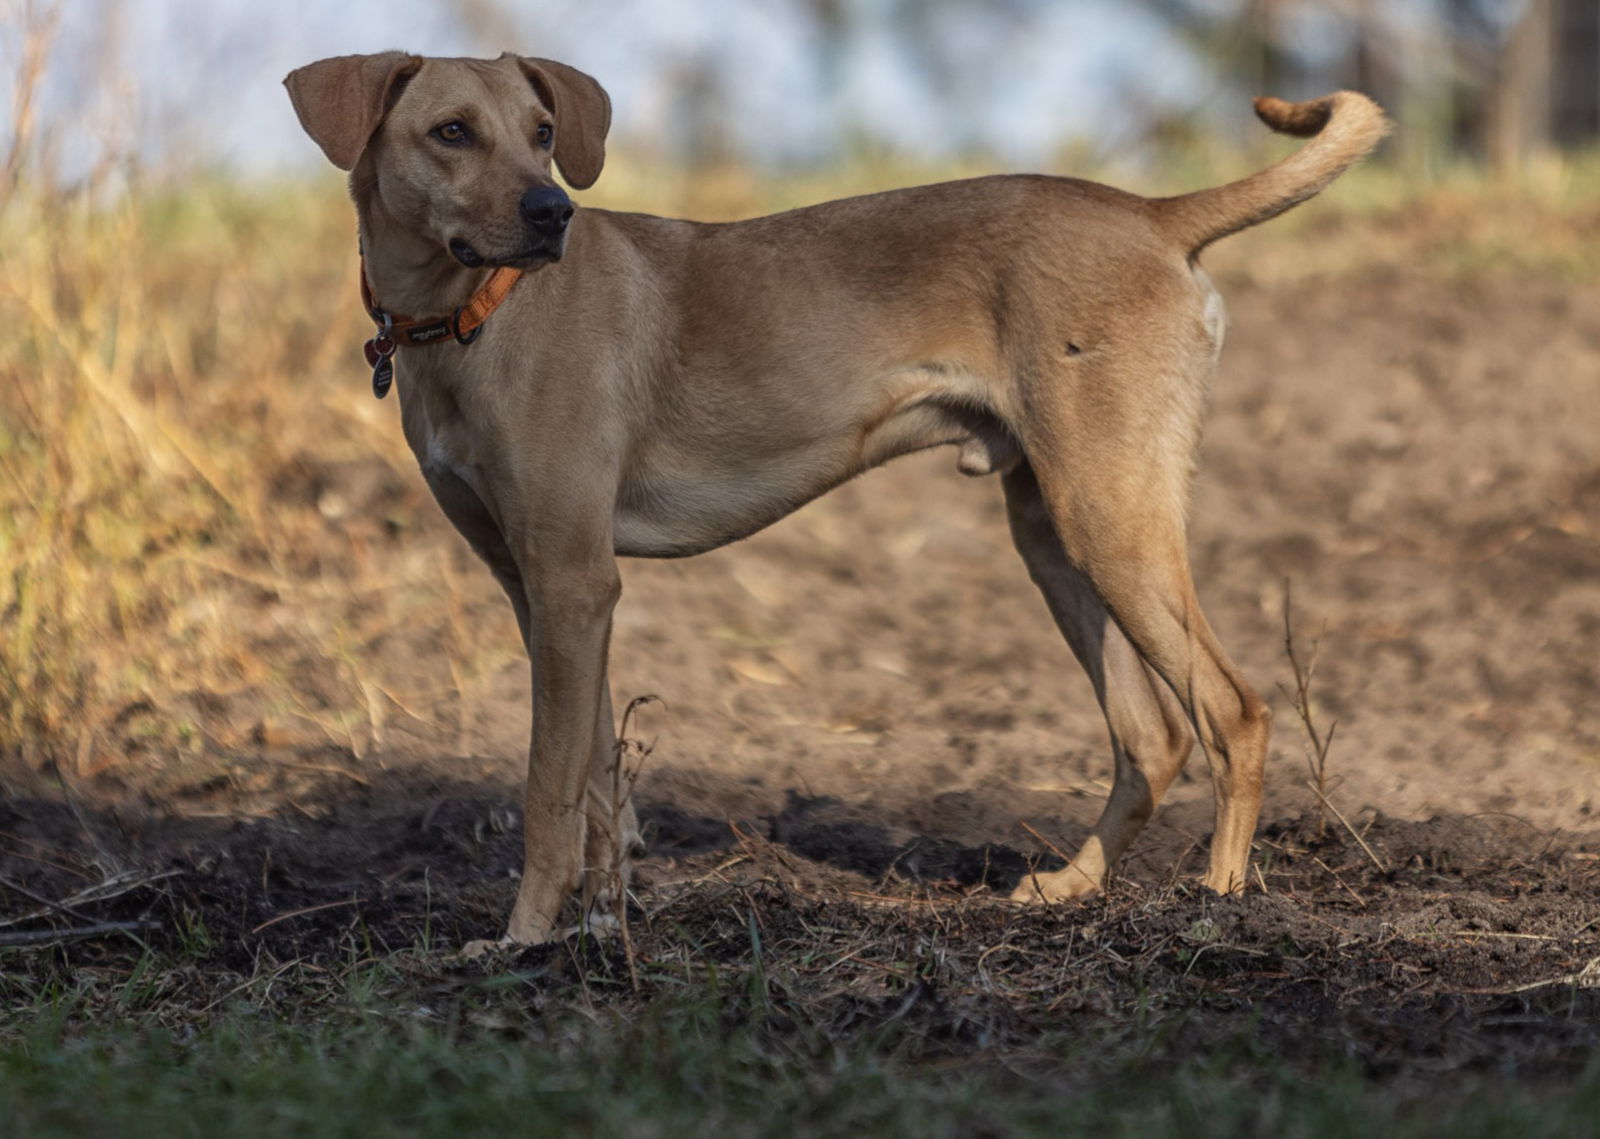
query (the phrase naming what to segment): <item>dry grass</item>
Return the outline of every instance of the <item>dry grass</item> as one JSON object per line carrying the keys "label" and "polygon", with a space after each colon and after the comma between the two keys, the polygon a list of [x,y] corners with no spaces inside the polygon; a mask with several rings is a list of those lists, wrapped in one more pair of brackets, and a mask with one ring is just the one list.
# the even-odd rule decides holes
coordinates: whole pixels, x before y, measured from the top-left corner
{"label": "dry grass", "polygon": [[[359,645],[393,620],[415,589],[443,589],[427,568],[409,566],[392,598],[368,603],[378,584],[353,536],[341,541],[313,502],[287,489],[299,465],[377,454],[399,464],[394,437],[338,380],[340,361],[358,333],[354,312],[295,302],[295,298],[344,296],[350,266],[334,253],[349,242],[335,209],[310,210],[292,193],[240,200],[223,187],[133,196],[106,210],[71,200],[15,199],[0,228],[7,261],[0,316],[13,331],[2,350],[3,591],[0,604],[0,724],[17,747],[92,769],[143,738],[165,749],[199,747],[205,703],[252,691],[265,702],[243,728],[265,724],[268,702],[336,736],[365,705]],[[296,703],[293,672],[333,673],[312,705]]]}

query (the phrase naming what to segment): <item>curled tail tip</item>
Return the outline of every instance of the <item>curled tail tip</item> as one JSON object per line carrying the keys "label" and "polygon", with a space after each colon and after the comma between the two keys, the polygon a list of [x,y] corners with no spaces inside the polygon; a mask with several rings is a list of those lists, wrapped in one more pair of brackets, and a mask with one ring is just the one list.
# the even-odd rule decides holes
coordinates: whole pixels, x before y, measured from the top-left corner
{"label": "curled tail tip", "polygon": [[1270,96],[1256,97],[1253,102],[1256,114],[1267,126],[1276,132],[1302,138],[1315,136],[1324,129],[1338,112],[1342,119],[1353,118],[1378,129],[1381,135],[1388,132],[1390,125],[1381,108],[1367,96],[1353,91],[1340,92],[1297,103]]}
{"label": "curled tail tip", "polygon": [[1309,137],[1318,134],[1326,125],[1332,116],[1334,99],[1328,96],[1302,102],[1291,102],[1271,96],[1259,96],[1252,101],[1258,118],[1274,131],[1298,137]]}

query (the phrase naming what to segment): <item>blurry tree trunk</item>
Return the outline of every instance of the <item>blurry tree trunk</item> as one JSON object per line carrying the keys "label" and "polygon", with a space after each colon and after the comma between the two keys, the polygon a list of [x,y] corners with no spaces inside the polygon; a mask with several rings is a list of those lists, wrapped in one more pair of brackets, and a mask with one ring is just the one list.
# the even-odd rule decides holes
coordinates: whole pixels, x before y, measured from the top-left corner
{"label": "blurry tree trunk", "polygon": [[1486,119],[1486,149],[1495,172],[1502,177],[1513,175],[1531,157],[1551,150],[1551,99],[1554,34],[1554,0],[1529,0],[1524,12],[1512,28],[1499,59],[1489,92]]}
{"label": "blurry tree trunk", "polygon": [[1286,58],[1281,43],[1281,0],[1249,0],[1245,20],[1248,37],[1248,49],[1257,57],[1259,69],[1258,94],[1284,96],[1288,94],[1283,85],[1286,80]]}
{"label": "blurry tree trunk", "polygon": [[696,54],[683,60],[669,72],[673,97],[673,120],[678,126],[677,141],[682,160],[691,171],[704,171],[727,163],[733,156],[729,103],[721,75],[712,58],[704,54]]}
{"label": "blurry tree trunk", "polygon": [[853,32],[851,12],[841,0],[804,0],[802,6],[816,30],[818,41],[818,62],[824,88],[830,95],[838,89],[843,77],[843,59]]}
{"label": "blurry tree trunk", "polygon": [[1393,62],[1393,49],[1386,53],[1384,45],[1393,39],[1393,32],[1381,14],[1382,5],[1376,0],[1354,0],[1351,17],[1354,22],[1354,52],[1352,80],[1356,89],[1371,96],[1383,106],[1393,108],[1399,106],[1402,81]]}
{"label": "blurry tree trunk", "polygon": [[1570,146],[1593,142],[1600,138],[1600,4],[1593,0],[1557,0],[1554,16],[1554,49],[1551,128],[1554,139],[1558,144]]}
{"label": "blurry tree trunk", "polygon": [[857,32],[856,19],[860,5],[847,5],[843,0],[802,0],[801,10],[809,19],[816,32],[818,74],[822,91],[823,113],[849,135],[859,134],[859,112],[849,101],[844,91],[846,55]]}

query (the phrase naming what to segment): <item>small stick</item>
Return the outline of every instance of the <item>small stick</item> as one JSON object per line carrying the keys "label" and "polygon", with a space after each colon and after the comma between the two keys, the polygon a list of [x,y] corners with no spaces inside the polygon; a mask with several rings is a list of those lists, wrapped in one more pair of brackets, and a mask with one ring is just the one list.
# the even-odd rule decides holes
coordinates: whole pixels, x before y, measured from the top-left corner
{"label": "small stick", "polygon": [[347,778],[363,786],[370,786],[370,779],[356,772],[340,767],[332,765],[290,762],[286,762],[278,765],[283,768],[293,770],[336,775]]}
{"label": "small stick", "polygon": [[1499,938],[1538,941],[1557,942],[1563,939],[1555,936],[1514,932],[1492,931],[1458,930],[1441,936],[1469,938]]}
{"label": "small stick", "polygon": [[[637,996],[641,991],[636,950],[632,939],[627,908],[628,892],[622,868],[627,854],[622,848],[624,837],[622,830],[623,813],[631,799],[646,762],[654,751],[655,741],[646,744],[630,740],[627,733],[638,710],[652,703],[662,702],[658,695],[646,694],[632,699],[625,709],[617,732],[610,811],[611,847],[612,862],[608,875],[611,881],[613,910],[623,948],[632,990]],[[626,765],[630,751],[638,755],[638,761],[630,771]]]}
{"label": "small stick", "polygon": [[1054,844],[1048,840],[1032,826],[1024,820],[1019,820],[1019,825],[1052,853],[1066,861],[1070,861],[1064,853]]}
{"label": "small stick", "polygon": [[[92,923],[96,921],[94,917],[65,904],[36,893],[27,887],[5,876],[0,876],[0,886],[20,894],[47,908],[68,916]],[[10,918],[0,919],[0,926],[11,925],[40,916],[45,912],[36,910],[28,914]]]}
{"label": "small stick", "polygon": [[1600,956],[1592,959],[1582,968],[1576,972],[1548,979],[1506,988],[1473,990],[1466,990],[1473,993],[1516,994],[1551,986],[1569,984],[1579,988],[1600,988]]}
{"label": "small stick", "polygon": [[251,935],[257,934],[269,927],[282,921],[312,913],[342,906],[357,904],[358,899],[352,898],[303,908],[280,914],[260,924],[249,931]]}
{"label": "small stick", "polygon": [[[58,902],[37,894],[8,878],[0,877],[0,885],[20,893],[53,910],[92,923],[96,921],[92,916],[74,907],[111,900],[157,881],[183,873],[179,870],[171,870],[147,877],[128,874],[110,878]],[[47,910],[36,910],[28,913],[0,919],[0,926],[15,925],[44,915]],[[43,862],[12,850],[10,856]],[[54,863],[45,863],[61,869],[69,869]]]}
{"label": "small stick", "polygon": [[125,872],[109,878],[94,886],[88,887],[65,900],[64,904],[84,904],[104,902],[166,879],[182,875],[184,870],[174,869],[148,874]]}
{"label": "small stick", "polygon": [[1339,874],[1320,859],[1313,855],[1313,861],[1325,871],[1334,877],[1341,887],[1346,890],[1361,908],[1365,908],[1367,903],[1345,882]]}
{"label": "small stick", "polygon": [[58,930],[23,930],[0,932],[0,946],[23,946],[52,944],[57,942],[99,936],[110,933],[129,932],[160,928],[160,922],[143,920],[95,923],[90,925]]}
{"label": "small stick", "polygon": [[[1303,667],[1296,652],[1291,619],[1291,580],[1285,577],[1283,605],[1284,646],[1294,674],[1295,688],[1291,694],[1292,704],[1307,736],[1306,756],[1318,798],[1326,805],[1327,773],[1327,760],[1338,722],[1334,721],[1325,735],[1317,730],[1311,705],[1310,691],[1320,649],[1321,635],[1313,640],[1309,659]],[[1319,814],[1318,838],[1322,837],[1326,828],[1326,813]],[[1280,684],[1280,690],[1289,691]]]}
{"label": "small stick", "polygon": [[1306,785],[1326,808],[1330,811],[1355,839],[1361,848],[1380,871],[1387,874],[1390,870],[1360,835],[1316,785],[1308,780]]}

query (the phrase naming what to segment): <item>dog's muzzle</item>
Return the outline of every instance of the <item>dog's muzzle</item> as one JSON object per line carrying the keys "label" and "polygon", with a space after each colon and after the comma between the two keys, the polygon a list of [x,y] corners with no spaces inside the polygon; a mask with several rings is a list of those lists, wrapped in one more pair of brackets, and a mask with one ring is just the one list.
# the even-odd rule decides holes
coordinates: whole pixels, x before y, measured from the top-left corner
{"label": "dog's muzzle", "polygon": [[576,208],[564,191],[554,185],[533,188],[524,193],[520,202],[520,212],[529,229],[538,237],[543,238],[546,244],[555,245],[564,234]]}
{"label": "dog's muzzle", "polygon": [[459,237],[448,242],[449,252],[465,267],[504,266],[531,269],[541,264],[560,260],[564,254],[568,227],[576,206],[562,189],[553,185],[531,188],[519,200],[519,211],[527,239],[521,249],[508,253],[483,252]]}

